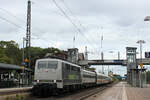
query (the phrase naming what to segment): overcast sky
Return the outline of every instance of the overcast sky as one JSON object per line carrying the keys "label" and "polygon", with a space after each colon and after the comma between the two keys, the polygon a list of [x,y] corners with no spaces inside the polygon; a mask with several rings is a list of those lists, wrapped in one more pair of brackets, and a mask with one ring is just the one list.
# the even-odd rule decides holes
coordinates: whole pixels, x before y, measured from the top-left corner
{"label": "overcast sky", "polygon": [[[143,51],[146,51],[150,51],[150,46],[149,48],[150,40],[150,22],[144,22],[144,18],[150,14],[150,0],[55,0],[56,2],[75,25],[74,27],[71,22],[70,22],[54,3],[53,0],[32,0],[32,41],[31,45],[40,47],[44,48],[51,47],[56,47],[61,49],[66,50],[73,47],[73,38],[75,35],[75,47],[79,48],[79,52],[84,52],[84,49],[87,45],[89,53],[89,59],[96,59],[100,58],[100,51],[104,51],[104,59],[110,59],[117,58],[117,52],[120,51],[121,58],[125,58],[126,47],[129,46],[140,47],[136,42],[137,40],[142,39],[147,42],[143,45]],[[21,48],[22,46],[22,38],[25,37],[26,31],[25,32],[26,26],[26,20],[27,0],[0,0],[0,40],[14,40],[18,43]],[[102,49],[101,46],[101,38],[102,34],[103,36]],[[113,54],[108,52],[113,51]],[[80,31],[78,33],[77,27]],[[143,57],[145,53],[143,52]]]}

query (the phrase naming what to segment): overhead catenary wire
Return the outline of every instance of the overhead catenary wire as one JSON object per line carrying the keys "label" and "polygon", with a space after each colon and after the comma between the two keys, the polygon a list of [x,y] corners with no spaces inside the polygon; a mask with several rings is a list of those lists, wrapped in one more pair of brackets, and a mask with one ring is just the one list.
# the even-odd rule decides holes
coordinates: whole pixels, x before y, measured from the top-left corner
{"label": "overhead catenary wire", "polygon": [[66,13],[57,3],[55,0],[52,0],[56,6],[64,15],[71,23],[76,29],[78,33],[81,33],[85,38],[88,43],[91,44],[92,47],[94,45],[92,44],[91,43],[87,38],[85,35],[78,27],[73,21]]}
{"label": "overhead catenary wire", "polygon": [[26,30],[24,28],[18,25],[11,21],[6,19],[6,18],[0,16],[0,20],[1,19],[7,22],[8,23],[13,25],[23,30]]}
{"label": "overhead catenary wire", "polygon": [[[14,25],[16,27],[24,31],[26,30],[26,29],[22,27],[19,25],[18,25],[15,23],[5,18],[0,16],[0,19],[5,21],[10,24]],[[39,35],[33,35],[38,38],[35,39],[41,39],[37,36]],[[41,40],[45,40],[46,39],[43,39]],[[53,45],[55,45],[54,43]],[[47,42],[48,41],[46,41],[46,42]]]}
{"label": "overhead catenary wire", "polygon": [[[80,26],[81,28],[82,26],[83,31],[84,29],[83,34],[85,30],[86,32],[87,30],[86,29],[79,19],[72,11],[68,5],[65,1],[66,0],[61,0],[64,5],[66,8],[70,13],[78,22]],[[96,43],[96,42],[94,38],[91,36],[90,37],[92,40],[93,41]],[[97,46],[96,44],[94,45]]]}
{"label": "overhead catenary wire", "polygon": [[6,13],[11,16],[12,16],[18,20],[24,23],[25,23],[25,20],[23,20],[12,13],[3,8],[0,8],[0,10]]}
{"label": "overhead catenary wire", "polygon": [[[26,29],[19,25],[15,23],[14,22],[7,19],[1,16],[0,15],[0,19],[5,21],[10,24],[11,24],[24,31],[26,31]],[[12,13],[3,8],[0,8],[0,10],[4,12],[13,17],[19,21],[23,23],[26,23],[24,20],[18,17]],[[42,39],[43,38],[44,41],[45,39],[46,38],[41,37],[38,35],[32,32],[34,34],[32,35],[36,37],[36,39]],[[35,29],[37,29],[41,32],[44,33],[46,32],[42,31],[37,28]],[[50,42],[54,45],[55,45],[52,41]],[[46,42],[47,42],[47,41],[46,40]]]}

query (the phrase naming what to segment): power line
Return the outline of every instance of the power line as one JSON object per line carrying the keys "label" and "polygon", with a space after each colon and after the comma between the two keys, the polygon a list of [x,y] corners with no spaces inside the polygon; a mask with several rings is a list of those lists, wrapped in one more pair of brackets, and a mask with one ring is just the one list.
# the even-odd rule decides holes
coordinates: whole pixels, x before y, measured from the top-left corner
{"label": "power line", "polygon": [[[8,23],[13,25],[18,28],[23,30],[24,32],[26,29],[22,27],[11,21],[5,18],[0,16],[0,19],[6,21]],[[39,36],[34,34],[33,36],[37,37],[37,39],[38,39],[44,38],[42,40],[44,40],[46,43],[47,41],[45,41],[45,39],[46,38],[41,37],[39,38]],[[56,44],[52,43],[52,40],[50,43],[51,43],[54,45]]]}
{"label": "power line", "polygon": [[[68,16],[67,19],[71,22],[71,24],[73,24],[74,27],[76,28],[78,33],[81,33],[82,34],[81,32],[78,31],[81,31],[78,27],[72,20],[65,12],[64,10],[62,14],[59,13],[59,15],[61,15],[62,16],[62,14],[64,15],[64,13],[65,13],[65,17],[66,17],[66,14]],[[41,7],[47,8],[45,6],[42,6],[42,4],[41,3],[37,5],[40,5]],[[84,36],[88,42],[90,43],[89,40],[85,37],[85,35]],[[57,4],[57,6],[56,7],[58,8],[57,6],[59,6],[61,8],[60,6]],[[54,4],[56,5],[55,3]],[[70,10],[71,13],[71,10]],[[81,23],[80,26],[81,26]],[[56,2],[56,1],[55,1]],[[37,4],[37,3],[36,4]],[[50,6],[51,7],[51,6]],[[69,8],[69,7],[68,8]],[[51,9],[50,9],[51,10]],[[62,12],[62,11],[61,11]],[[72,13],[73,14],[73,13]],[[77,28],[78,28],[78,29]]]}
{"label": "power line", "polygon": [[26,22],[18,17],[12,13],[3,8],[0,8],[1,11],[5,12],[9,15],[14,17],[18,20],[24,23],[26,23]]}
{"label": "power line", "polygon": [[[16,26],[16,27],[21,29],[25,31],[26,29],[19,25],[5,18],[0,16],[0,20],[1,19],[7,22],[8,23],[13,25]],[[16,18],[17,20],[21,22],[26,23],[26,22],[12,13],[6,10],[7,9],[0,8],[0,10],[5,12],[11,16]],[[46,39],[44,38],[39,36],[34,33],[33,32],[33,36],[37,37],[37,39],[43,38],[44,41]],[[44,31],[40,30],[37,28],[35,29],[38,29],[40,32],[45,33]],[[53,41],[50,42],[54,45],[55,45],[53,42]],[[46,42],[47,42],[47,41],[46,40]]]}
{"label": "power line", "polygon": [[[78,18],[72,11],[69,7],[65,1],[66,0],[61,0],[64,5],[66,8],[75,19],[76,17],[76,19],[81,27],[82,27],[82,30],[83,28],[85,32],[86,30],[86,29]],[[95,41],[96,42],[94,38],[93,40],[93,37],[91,37],[92,41]]]}
{"label": "power line", "polygon": [[[77,30],[77,31],[83,35],[87,41],[87,42],[91,44],[91,42],[89,42],[89,41],[86,37],[85,35],[78,27],[72,20],[66,13],[57,3],[55,0],[52,0],[56,6],[64,15],[71,23]],[[92,44],[91,46],[93,46]]]}
{"label": "power line", "polygon": [[8,23],[13,25],[21,29],[26,30],[24,28],[18,25],[11,21],[6,19],[6,18],[0,16],[0,20],[1,19],[7,22]]}

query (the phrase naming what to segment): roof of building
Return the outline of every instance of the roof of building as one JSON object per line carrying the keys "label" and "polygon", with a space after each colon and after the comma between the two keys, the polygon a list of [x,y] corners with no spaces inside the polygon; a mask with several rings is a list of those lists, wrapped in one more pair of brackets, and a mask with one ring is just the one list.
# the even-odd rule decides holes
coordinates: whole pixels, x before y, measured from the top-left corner
{"label": "roof of building", "polygon": [[[9,64],[0,63],[0,69],[5,70],[22,70],[21,66]],[[30,71],[32,71],[30,69],[26,68],[25,69],[25,70]]]}

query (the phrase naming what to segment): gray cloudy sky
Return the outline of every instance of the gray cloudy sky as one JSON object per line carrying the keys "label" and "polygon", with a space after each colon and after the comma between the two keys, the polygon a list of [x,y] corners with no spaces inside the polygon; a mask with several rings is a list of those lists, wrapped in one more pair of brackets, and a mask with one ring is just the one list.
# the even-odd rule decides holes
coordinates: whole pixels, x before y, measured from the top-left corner
{"label": "gray cloudy sky", "polygon": [[[136,43],[137,40],[142,39],[146,41],[143,47],[144,51],[150,51],[149,42],[150,44],[150,22],[144,22],[144,17],[150,15],[150,0],[55,0],[57,3],[70,18],[73,22],[82,32],[80,34],[77,30],[58,8],[56,6],[52,0],[32,0],[32,38],[33,36],[32,42],[32,46],[36,46],[44,48],[49,47],[55,47],[60,48],[65,50],[69,48],[73,47],[73,37],[75,36],[76,40],[75,43],[75,47],[79,48],[79,52],[83,52],[86,45],[88,48],[89,54],[89,58],[92,59],[96,58],[100,58],[100,53],[98,52],[104,50],[104,58],[112,59],[113,58],[117,58],[117,52],[119,51],[121,54],[121,58],[125,58],[125,47],[130,46],[140,47]],[[27,0],[0,0],[0,40],[14,40],[18,42],[21,48],[22,44],[22,38],[25,37],[26,20],[26,16]],[[102,33],[103,35],[103,49],[100,48]],[[110,54],[109,51],[114,51],[114,53]]]}

